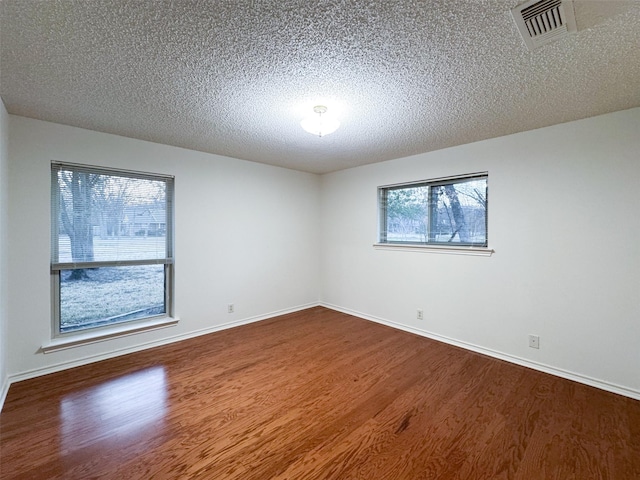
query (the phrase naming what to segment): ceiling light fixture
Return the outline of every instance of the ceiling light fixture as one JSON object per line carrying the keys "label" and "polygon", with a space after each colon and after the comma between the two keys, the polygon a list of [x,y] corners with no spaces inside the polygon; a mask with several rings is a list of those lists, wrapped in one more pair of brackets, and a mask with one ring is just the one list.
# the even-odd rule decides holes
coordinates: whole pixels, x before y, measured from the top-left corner
{"label": "ceiling light fixture", "polygon": [[336,131],[340,124],[338,120],[328,115],[327,114],[327,107],[322,105],[318,105],[313,108],[314,115],[306,118],[301,121],[302,128],[307,132],[320,137],[330,134]]}

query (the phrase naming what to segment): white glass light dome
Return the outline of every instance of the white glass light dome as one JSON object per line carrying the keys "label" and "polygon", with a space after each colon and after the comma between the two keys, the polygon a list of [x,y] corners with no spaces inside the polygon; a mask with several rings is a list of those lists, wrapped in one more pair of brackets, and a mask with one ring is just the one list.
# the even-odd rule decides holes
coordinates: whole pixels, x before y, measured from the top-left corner
{"label": "white glass light dome", "polygon": [[315,114],[302,120],[301,123],[302,128],[309,133],[321,137],[335,132],[340,125],[340,122],[335,118],[327,114],[327,106],[318,105],[313,108]]}

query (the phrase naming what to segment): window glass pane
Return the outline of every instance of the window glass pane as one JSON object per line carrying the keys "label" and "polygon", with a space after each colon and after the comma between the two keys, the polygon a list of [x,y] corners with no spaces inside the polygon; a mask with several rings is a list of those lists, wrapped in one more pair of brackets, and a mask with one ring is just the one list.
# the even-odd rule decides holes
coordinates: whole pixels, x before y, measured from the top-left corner
{"label": "window glass pane", "polygon": [[487,245],[487,176],[476,176],[467,178],[459,178],[412,184],[406,186],[381,188],[382,228],[380,235],[380,242],[438,244]]}
{"label": "window glass pane", "polygon": [[165,298],[165,265],[147,265],[127,267],[108,267],[89,269],[60,271],[60,331],[65,332],[108,325],[166,313]]}
{"label": "window glass pane", "polygon": [[486,244],[486,179],[477,179],[463,182],[441,185],[432,187],[434,196],[437,200],[437,207],[432,210],[432,241],[437,242],[475,244]]}
{"label": "window glass pane", "polygon": [[408,188],[390,189],[387,193],[386,221],[387,229],[387,241],[394,242],[427,242],[428,208],[428,199],[429,189],[426,185]]}
{"label": "window glass pane", "polygon": [[64,167],[57,171],[57,204],[55,210],[57,214],[57,231],[53,232],[58,247],[54,251],[53,263],[131,260],[148,260],[163,259],[167,257],[167,196],[165,181],[95,173],[80,168]]}

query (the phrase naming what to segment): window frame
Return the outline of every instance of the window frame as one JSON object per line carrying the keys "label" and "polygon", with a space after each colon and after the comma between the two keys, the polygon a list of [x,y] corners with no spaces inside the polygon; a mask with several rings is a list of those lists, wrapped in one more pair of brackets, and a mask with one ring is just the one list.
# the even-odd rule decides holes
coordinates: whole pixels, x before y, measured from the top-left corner
{"label": "window frame", "polygon": [[[75,338],[87,339],[78,341],[79,344],[89,343],[94,339],[111,337],[175,324],[174,315],[174,253],[175,177],[171,175],[156,174],[124,169],[87,165],[67,162],[51,161],[51,255],[50,259],[52,339],[64,341],[70,339],[69,345],[73,346]],[[59,217],[60,191],[57,172],[70,169],[93,174],[165,182],[165,212],[166,218],[165,259],[100,261],[84,262],[59,262],[59,243],[58,234],[60,227]],[[91,327],[61,332],[61,303],[60,290],[61,272],[74,269],[155,265],[164,265],[164,313]]]}
{"label": "window frame", "polygon": [[[425,249],[436,251],[440,250],[446,253],[453,253],[457,250],[472,250],[478,252],[488,251],[493,252],[489,248],[488,223],[489,213],[489,195],[488,191],[489,181],[489,175],[487,171],[460,175],[379,186],[377,190],[378,198],[378,224],[377,243],[373,245],[378,248],[395,248],[408,250]],[[388,205],[388,191],[422,187],[436,187],[468,182],[475,179],[482,179],[486,180],[485,215],[485,231],[484,242],[445,242],[429,241],[431,221],[428,222],[427,231],[425,235],[426,241],[406,241],[388,240],[388,217],[387,213]],[[432,218],[433,207],[437,207],[437,203],[428,202],[426,207],[429,212],[429,218]]]}

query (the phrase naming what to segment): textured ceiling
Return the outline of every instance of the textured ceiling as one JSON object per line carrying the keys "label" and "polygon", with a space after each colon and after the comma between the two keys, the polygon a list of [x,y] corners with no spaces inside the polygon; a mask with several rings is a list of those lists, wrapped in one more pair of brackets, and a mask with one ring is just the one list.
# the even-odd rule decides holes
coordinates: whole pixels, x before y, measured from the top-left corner
{"label": "textured ceiling", "polygon": [[[9,113],[110,133],[311,172],[322,173],[481,140],[619,110],[640,106],[640,0],[574,0],[578,33],[532,52],[527,50],[509,11],[522,0],[384,0],[368,1],[330,0],[221,0],[217,1],[99,0],[4,0],[0,5],[0,94]],[[319,139],[303,131],[299,123],[320,102],[338,115],[342,124],[336,133]]]}

